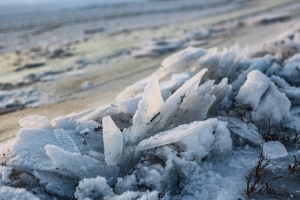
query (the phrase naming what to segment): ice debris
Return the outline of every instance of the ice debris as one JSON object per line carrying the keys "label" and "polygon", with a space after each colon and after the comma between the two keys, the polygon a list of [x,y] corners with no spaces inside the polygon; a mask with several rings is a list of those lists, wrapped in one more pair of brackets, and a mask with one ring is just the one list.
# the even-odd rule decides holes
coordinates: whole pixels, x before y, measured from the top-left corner
{"label": "ice debris", "polygon": [[268,121],[272,124],[277,124],[285,117],[289,116],[289,111],[291,104],[289,100],[286,95],[280,92],[277,88],[273,82],[271,82],[269,78],[262,73],[256,70],[254,70],[248,74],[247,79],[245,83],[241,88],[236,98],[237,102],[242,106],[249,106],[250,111],[251,115],[251,119],[258,124],[267,123]]}
{"label": "ice debris", "polygon": [[[161,67],[150,76],[128,87],[118,95],[115,102],[78,113],[74,113],[51,120],[41,116],[30,116],[20,120],[21,129],[9,150],[5,149],[6,157],[0,157],[4,165],[1,169],[2,186],[0,192],[7,191],[8,197],[18,197],[19,193],[23,195],[36,196],[42,199],[48,199],[52,195],[58,198],[80,199],[95,198],[112,199],[189,199],[198,198],[209,199],[239,197],[244,189],[240,187],[232,193],[232,189],[246,180],[242,179],[235,186],[236,172],[242,177],[246,176],[245,172],[253,166],[254,160],[253,155],[257,154],[259,145],[263,144],[264,155],[271,160],[288,155],[286,149],[277,141],[267,141],[262,132],[282,125],[285,131],[299,130],[298,117],[300,100],[298,96],[300,83],[298,68],[300,60],[298,49],[298,33],[293,32],[293,38],[280,40],[285,42],[272,42],[265,45],[265,55],[250,59],[247,57],[248,49],[242,50],[236,45],[219,53],[216,48],[207,50],[190,47],[170,56],[163,61]],[[14,189],[6,186],[25,187],[28,192],[23,189]],[[206,37],[204,33],[199,34],[195,33],[194,37]],[[229,160],[238,158],[238,163]]]}
{"label": "ice debris", "polygon": [[289,154],[288,153],[286,149],[283,144],[278,141],[270,141],[263,144],[263,155],[268,159],[276,159],[280,158],[285,157]]}

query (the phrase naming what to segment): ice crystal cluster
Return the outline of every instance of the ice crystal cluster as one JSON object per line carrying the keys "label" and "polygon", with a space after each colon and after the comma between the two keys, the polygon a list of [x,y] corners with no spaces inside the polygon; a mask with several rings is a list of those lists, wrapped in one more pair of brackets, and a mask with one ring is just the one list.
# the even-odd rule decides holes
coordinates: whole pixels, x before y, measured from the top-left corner
{"label": "ice crystal cluster", "polygon": [[[0,196],[17,199],[21,195],[23,199],[120,199],[235,199],[244,193],[244,176],[234,177],[229,171],[240,172],[245,166],[252,165],[242,156],[232,162],[232,157],[240,147],[259,146],[264,141],[260,130],[280,124],[285,127],[300,130],[297,112],[291,112],[295,106],[300,105],[300,53],[299,32],[293,31],[281,40],[264,44],[264,57],[248,58],[248,50],[241,50],[238,45],[220,52],[215,48],[207,50],[190,47],[166,58],[159,69],[150,76],[128,87],[118,95],[114,103],[78,113],[74,113],[51,120],[41,116],[28,116],[19,121],[21,129],[12,144],[2,148],[2,158]],[[266,155],[273,159],[287,155],[284,146],[278,142],[271,142],[266,145]]]}

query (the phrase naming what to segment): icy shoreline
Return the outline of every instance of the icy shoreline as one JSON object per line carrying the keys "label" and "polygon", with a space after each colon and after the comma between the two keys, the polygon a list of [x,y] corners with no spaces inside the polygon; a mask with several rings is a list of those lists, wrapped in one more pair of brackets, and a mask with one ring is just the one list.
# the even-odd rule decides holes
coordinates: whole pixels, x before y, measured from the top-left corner
{"label": "icy shoreline", "polygon": [[[264,144],[262,155],[273,163],[281,163],[277,170],[286,175],[288,166],[292,163],[292,158],[299,146],[299,113],[296,108],[300,103],[298,96],[300,89],[299,58],[300,48],[299,25],[285,33],[284,38],[263,44],[263,56],[249,58],[247,49],[241,50],[238,45],[220,52],[215,49],[199,49],[190,47],[166,58],[159,69],[150,76],[128,87],[118,95],[115,102],[109,105],[95,108],[78,114],[74,113],[51,120],[41,116],[28,116],[19,121],[21,128],[16,139],[1,149],[1,182],[0,195],[9,198],[16,197],[50,199],[72,198],[81,199],[126,199],[130,198],[143,199],[227,199],[246,198],[247,177],[259,159],[260,145]],[[278,186],[292,181],[286,176],[283,181],[272,186],[273,196],[284,198],[299,198],[298,191],[291,186],[284,189]],[[262,187],[261,194],[252,193],[266,199],[270,189],[263,186],[275,172],[273,167],[258,184]]]}

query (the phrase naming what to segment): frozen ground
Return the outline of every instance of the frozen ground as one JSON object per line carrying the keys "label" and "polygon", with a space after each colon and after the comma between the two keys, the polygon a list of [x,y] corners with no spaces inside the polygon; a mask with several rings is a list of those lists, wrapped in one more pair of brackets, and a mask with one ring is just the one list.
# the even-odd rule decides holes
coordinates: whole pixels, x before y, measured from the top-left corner
{"label": "frozen ground", "polygon": [[[249,54],[249,50],[238,45],[219,51],[215,48],[208,49],[189,47],[165,58],[158,69],[149,76],[127,87],[117,95],[116,100],[110,104],[93,108],[79,113],[74,112],[67,115],[49,120],[45,117],[36,115],[27,116],[19,121],[21,128],[15,139],[3,143],[1,147],[1,196],[9,198],[22,196],[26,199],[40,198],[45,199],[201,199],[299,199],[299,173],[300,169],[299,152],[300,129],[299,125],[300,85],[299,67],[300,59],[300,24],[296,23],[277,38],[262,44],[260,49]],[[82,85],[92,87],[89,82]]]}

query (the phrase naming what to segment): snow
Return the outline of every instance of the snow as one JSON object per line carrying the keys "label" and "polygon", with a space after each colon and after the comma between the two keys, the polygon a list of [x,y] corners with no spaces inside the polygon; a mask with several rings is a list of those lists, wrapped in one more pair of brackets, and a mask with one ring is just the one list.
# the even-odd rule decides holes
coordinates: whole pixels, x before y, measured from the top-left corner
{"label": "snow", "polygon": [[24,189],[8,187],[6,186],[2,186],[0,189],[0,199],[7,200],[7,199],[16,200],[38,200],[40,199],[36,197],[32,194]]}
{"label": "snow", "polygon": [[96,178],[90,179],[84,179],[80,181],[78,186],[77,186],[75,194],[75,198],[79,200],[98,199],[102,199],[105,197],[113,195],[113,190],[109,187],[105,178],[103,177],[97,176]]}
{"label": "snow", "polygon": [[156,200],[160,199],[159,197],[159,193],[157,191],[153,191],[149,192],[149,191],[144,192],[140,192],[126,191],[128,192],[124,192],[122,195],[118,195],[111,197],[105,198],[105,200],[125,200],[129,199],[146,200]]}
{"label": "snow", "polygon": [[276,159],[280,158],[285,157],[289,154],[288,153],[286,149],[283,144],[277,141],[270,141],[263,144],[263,155],[268,159]]}

